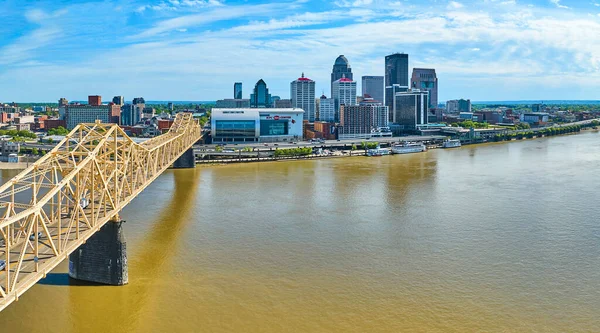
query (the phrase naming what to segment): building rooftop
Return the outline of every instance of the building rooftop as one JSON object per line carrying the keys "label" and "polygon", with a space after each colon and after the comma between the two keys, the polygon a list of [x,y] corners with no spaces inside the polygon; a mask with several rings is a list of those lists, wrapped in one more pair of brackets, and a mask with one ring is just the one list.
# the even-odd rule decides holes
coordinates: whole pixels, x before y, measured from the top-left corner
{"label": "building rooftop", "polygon": [[299,81],[314,81],[310,79],[305,77],[304,74],[303,72],[301,77],[296,80]]}

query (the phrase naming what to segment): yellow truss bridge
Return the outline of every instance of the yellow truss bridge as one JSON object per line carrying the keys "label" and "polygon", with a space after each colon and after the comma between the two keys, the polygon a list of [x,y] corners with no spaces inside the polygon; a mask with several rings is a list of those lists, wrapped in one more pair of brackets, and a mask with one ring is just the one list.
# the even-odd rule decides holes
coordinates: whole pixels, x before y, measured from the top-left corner
{"label": "yellow truss bridge", "polygon": [[0,187],[0,312],[35,284],[60,263],[84,244],[105,225],[110,221],[119,221],[119,212],[165,170],[175,163],[183,155],[192,154],[192,146],[201,138],[202,132],[199,123],[188,113],[178,113],[171,129],[167,133],[139,144],[133,141],[119,126],[112,124],[80,124],[65,137],[54,149],[18,175]]}

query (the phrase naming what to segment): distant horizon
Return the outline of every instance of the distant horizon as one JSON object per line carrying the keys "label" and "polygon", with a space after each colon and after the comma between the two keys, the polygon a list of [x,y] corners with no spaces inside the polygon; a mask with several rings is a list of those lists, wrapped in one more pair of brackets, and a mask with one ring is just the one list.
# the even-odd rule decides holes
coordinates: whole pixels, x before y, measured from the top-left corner
{"label": "distant horizon", "polygon": [[[541,104],[548,105],[594,105],[596,104],[600,105],[600,100],[564,100],[560,99],[554,100],[534,100],[511,100],[489,101],[471,101],[472,105],[498,104],[513,105]],[[172,101],[170,100],[146,100],[146,104],[164,104],[173,103],[174,105],[195,104],[215,104],[216,100],[197,101],[191,100]],[[58,104],[58,101],[52,102],[45,101],[43,102],[13,102],[17,104]],[[76,102],[87,103],[87,100],[74,100],[68,102]],[[125,102],[131,104],[131,100]],[[445,103],[448,101],[441,101],[441,103]],[[11,102],[2,102],[5,103],[13,103]]]}

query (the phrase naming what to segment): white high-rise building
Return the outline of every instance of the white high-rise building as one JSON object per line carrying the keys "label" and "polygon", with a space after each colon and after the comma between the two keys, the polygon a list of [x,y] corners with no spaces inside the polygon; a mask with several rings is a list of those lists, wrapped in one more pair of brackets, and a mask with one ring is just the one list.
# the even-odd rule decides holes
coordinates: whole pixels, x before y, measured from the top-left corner
{"label": "white high-rise building", "polygon": [[314,122],[316,117],[315,87],[315,81],[309,79],[304,76],[302,72],[302,76],[296,80],[291,82],[290,91],[291,100],[293,108],[298,108],[304,110],[304,120],[308,120],[310,122]]}
{"label": "white high-rise building", "polygon": [[342,78],[337,80],[333,82],[333,92],[332,97],[335,101],[335,121],[339,121],[340,117],[339,115],[340,109],[340,105],[352,106],[357,104],[357,86],[356,82],[343,76]]}
{"label": "white high-rise building", "polygon": [[334,122],[335,120],[335,100],[332,98],[328,98],[324,95],[320,97],[319,108],[319,120],[321,121],[330,122]]}

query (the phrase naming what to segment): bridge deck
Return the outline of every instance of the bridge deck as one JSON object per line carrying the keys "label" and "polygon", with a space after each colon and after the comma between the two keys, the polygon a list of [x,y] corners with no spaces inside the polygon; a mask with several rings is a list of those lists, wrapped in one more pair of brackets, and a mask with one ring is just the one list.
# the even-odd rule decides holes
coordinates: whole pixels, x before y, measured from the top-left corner
{"label": "bridge deck", "polygon": [[0,259],[7,263],[6,268],[0,271],[0,311],[16,300],[109,221],[118,217],[118,212],[133,199],[201,137],[201,127],[189,114],[178,114],[170,132],[140,144],[134,143],[117,125],[101,124],[81,124],[47,155],[0,187]]}

